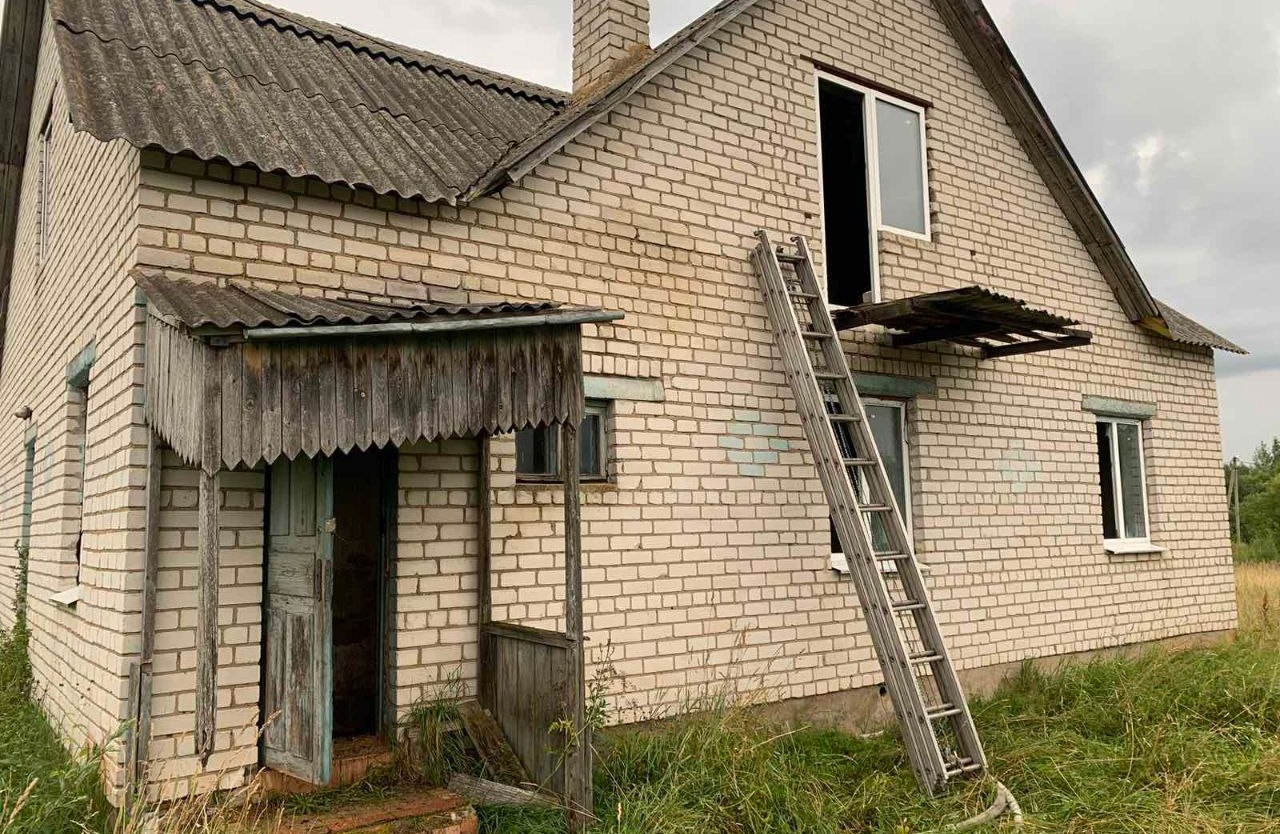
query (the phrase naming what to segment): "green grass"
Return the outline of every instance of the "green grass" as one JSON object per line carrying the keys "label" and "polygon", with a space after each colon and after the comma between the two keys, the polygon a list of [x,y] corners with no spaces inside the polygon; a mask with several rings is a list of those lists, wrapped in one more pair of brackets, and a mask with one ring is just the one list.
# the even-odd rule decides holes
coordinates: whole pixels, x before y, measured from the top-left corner
{"label": "green grass", "polygon": [[[1280,630],[1273,607],[1280,603],[1280,567],[1252,565],[1240,572],[1244,629],[1239,639],[1216,647],[1095,661],[1044,675],[1029,666],[991,698],[973,704],[995,775],[1009,786],[1024,808],[1027,831],[1172,834],[1280,832]],[[611,732],[597,740],[596,807],[598,834],[764,834],[934,831],[979,811],[993,798],[991,784],[971,783],[934,802],[919,794],[895,733],[864,739],[829,730],[802,728],[791,732],[757,721],[746,710],[720,709],[655,730]],[[555,816],[541,811],[488,811],[482,815],[483,830],[495,834],[540,834],[554,830]]]}
{"label": "green grass", "polygon": [[7,834],[82,834],[86,828],[96,830],[106,826],[107,806],[99,788],[97,755],[91,750],[75,757],[67,754],[58,737],[30,698],[30,674],[27,660],[25,634],[19,630],[11,635],[0,634],[0,832]]}
{"label": "green grass", "polygon": [[[1028,667],[993,698],[975,703],[975,714],[992,762],[992,772],[1008,785],[1023,805],[1028,832],[1199,834],[1206,831],[1251,834],[1280,831],[1280,566],[1253,564],[1239,568],[1243,634],[1238,639],[1215,647],[1099,661],[1044,675]],[[654,729],[612,731],[598,739],[595,834],[831,834],[929,832],[978,811],[991,800],[991,784],[969,782],[936,803],[920,796],[894,733],[866,739],[815,728],[784,730],[756,719],[748,710],[720,709]],[[2,834],[138,834],[133,821],[112,830],[97,783],[95,753],[69,757],[28,697],[29,681],[21,635],[0,638],[0,827]],[[563,830],[562,816],[549,810],[480,809],[483,830],[489,834],[549,834]],[[376,799],[390,787],[376,784],[289,801],[289,813]],[[216,821],[217,814],[199,808],[185,816],[168,814],[157,830],[196,834],[236,830]],[[417,732],[434,733],[450,716],[419,713]],[[436,765],[420,755],[415,758],[419,780]]]}

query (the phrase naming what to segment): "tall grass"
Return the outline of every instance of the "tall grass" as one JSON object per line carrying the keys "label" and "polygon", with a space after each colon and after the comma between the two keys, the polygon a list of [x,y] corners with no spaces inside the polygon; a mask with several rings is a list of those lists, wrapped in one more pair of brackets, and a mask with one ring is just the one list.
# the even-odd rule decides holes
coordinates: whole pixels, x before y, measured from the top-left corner
{"label": "tall grass", "polygon": [[[1240,568],[1242,635],[1222,645],[1179,652],[1151,651],[1138,657],[1102,659],[1044,674],[1029,665],[990,698],[976,701],[973,709],[996,776],[1010,786],[1026,813],[1026,830],[1086,834],[1280,833],[1280,566],[1257,565]],[[903,832],[935,831],[974,812],[992,799],[990,784],[968,783],[936,801],[923,797],[916,787],[896,733],[863,739],[833,730],[779,727],[757,720],[749,709],[723,707],[655,729],[611,731],[599,737],[596,780],[596,834],[728,834]],[[483,811],[484,831],[505,834],[541,834],[555,830],[556,816],[543,811]]]}

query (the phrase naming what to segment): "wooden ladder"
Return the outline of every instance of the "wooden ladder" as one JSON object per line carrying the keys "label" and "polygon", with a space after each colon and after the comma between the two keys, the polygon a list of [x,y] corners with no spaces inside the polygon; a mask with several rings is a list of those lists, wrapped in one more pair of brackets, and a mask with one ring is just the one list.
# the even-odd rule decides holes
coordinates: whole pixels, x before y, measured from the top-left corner
{"label": "wooden ladder", "polygon": [[967,703],[937,623],[910,538],[875,442],[803,237],[795,237],[793,250],[774,246],[765,230],[751,256],[761,283],[776,340],[828,501],[834,526],[847,555],[849,572],[856,588],[914,772],[923,790],[932,796],[955,777],[983,772],[987,763]]}

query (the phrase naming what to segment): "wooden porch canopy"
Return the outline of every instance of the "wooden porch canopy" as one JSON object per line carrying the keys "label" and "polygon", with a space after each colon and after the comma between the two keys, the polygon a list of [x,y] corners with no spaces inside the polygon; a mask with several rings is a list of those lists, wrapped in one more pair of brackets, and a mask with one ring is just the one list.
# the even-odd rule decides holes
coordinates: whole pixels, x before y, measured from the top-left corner
{"label": "wooden porch canopy", "polygon": [[[198,520],[200,553],[196,659],[195,748],[205,764],[214,749],[218,629],[219,523],[219,473],[226,469],[446,437],[482,437],[480,548],[479,557],[482,697],[512,732],[558,777],[576,828],[591,808],[590,740],[585,714],[577,428],[584,414],[580,325],[620,320],[621,313],[541,302],[508,301],[456,304],[417,301],[391,304],[312,297],[232,283],[188,279],[156,270],[134,270],[133,277],[146,300],[146,416],[152,430],[147,482],[147,574],[143,604],[144,652],[130,683],[139,723],[130,752],[132,773],[145,762],[150,719],[150,634],[154,630],[160,472],[157,442],[166,442],[187,464],[200,467]],[[550,425],[560,425],[565,492],[566,625],[563,634],[492,622],[490,609],[488,439],[493,434]],[[527,705],[531,699],[567,712],[576,742],[554,766],[542,761],[548,724],[537,724]],[[503,664],[524,658],[554,671],[544,692],[532,691]],[[326,521],[323,536],[334,532]]]}
{"label": "wooden porch canopy", "polygon": [[622,314],[541,302],[498,301],[476,304],[441,304],[419,301],[395,305],[314,297],[243,285],[193,281],[138,269],[133,276],[148,301],[146,346],[147,420],[184,461],[209,473],[304,455],[330,454],[438,438],[508,432],[527,427],[581,422],[582,408],[579,325],[617,320]]}
{"label": "wooden porch canopy", "polygon": [[1027,303],[977,286],[972,286],[881,303],[861,305],[832,313],[837,330],[849,330],[875,324],[891,330],[890,342],[896,348],[943,341],[980,349],[983,360],[987,359],[1087,345],[1093,338],[1089,332],[1076,327],[1078,321],[1029,307]]}

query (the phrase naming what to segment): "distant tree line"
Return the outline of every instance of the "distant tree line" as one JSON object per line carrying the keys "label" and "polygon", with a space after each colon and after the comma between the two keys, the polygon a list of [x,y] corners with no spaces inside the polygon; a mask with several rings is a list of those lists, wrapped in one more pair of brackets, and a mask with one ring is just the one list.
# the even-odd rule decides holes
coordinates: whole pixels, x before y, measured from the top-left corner
{"label": "distant tree line", "polygon": [[[1280,560],[1280,437],[1268,443],[1260,444],[1249,462],[1241,463],[1238,469],[1240,541],[1236,541],[1237,557],[1246,560]],[[1232,537],[1235,541],[1237,531],[1236,502],[1232,500],[1230,507]],[[1228,492],[1231,484],[1232,467],[1229,463],[1224,470]]]}

